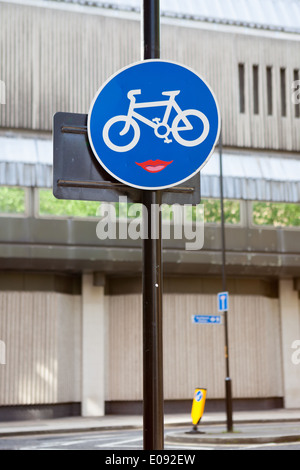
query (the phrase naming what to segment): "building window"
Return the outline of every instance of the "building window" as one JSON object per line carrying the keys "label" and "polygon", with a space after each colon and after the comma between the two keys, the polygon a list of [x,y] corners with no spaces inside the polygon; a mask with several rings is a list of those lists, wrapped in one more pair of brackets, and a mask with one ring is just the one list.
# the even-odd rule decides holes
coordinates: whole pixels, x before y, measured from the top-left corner
{"label": "building window", "polygon": [[238,70],[239,72],[239,105],[240,113],[244,114],[245,112],[245,65],[243,64],[239,64]]}
{"label": "building window", "polygon": [[254,202],[252,208],[252,218],[254,225],[262,226],[283,227],[300,227],[300,204],[286,203],[260,202]]}
{"label": "building window", "polygon": [[272,116],[273,114],[273,93],[272,74],[272,66],[271,68],[270,66],[266,68],[266,73],[267,93],[267,112],[269,116]]}
{"label": "building window", "polygon": [[287,115],[287,110],[286,91],[286,70],[285,68],[281,68],[280,71],[280,83],[281,103],[281,115],[282,117],[286,117]]}
{"label": "building window", "polygon": [[[295,106],[295,116],[296,118],[300,118],[300,103],[296,103]],[[298,69],[297,71],[295,68],[294,73],[294,80],[295,82],[299,82],[300,78],[300,74]]]}
{"label": "building window", "polygon": [[8,214],[13,215],[25,215],[26,211],[26,193],[24,188],[2,186],[0,189],[0,215],[6,215]]}
{"label": "building window", "polygon": [[259,113],[259,69],[258,65],[254,65],[253,68],[253,110],[255,115],[258,115]]}

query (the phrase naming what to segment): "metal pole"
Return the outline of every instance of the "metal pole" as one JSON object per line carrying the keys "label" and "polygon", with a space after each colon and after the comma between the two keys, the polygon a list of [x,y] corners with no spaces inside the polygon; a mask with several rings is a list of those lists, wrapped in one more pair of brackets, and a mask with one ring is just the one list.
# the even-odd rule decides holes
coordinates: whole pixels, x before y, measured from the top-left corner
{"label": "metal pole", "polygon": [[[143,240],[143,416],[144,438],[144,450],[164,450],[164,422],[163,399],[163,374],[162,291],[162,260],[161,213],[156,214],[152,211],[159,208],[161,203],[161,191],[143,191],[143,204],[145,209],[144,220],[148,229],[148,238]],[[143,53],[143,60],[160,58],[160,0],[143,0],[142,19]],[[156,238],[152,235],[156,233]]]}
{"label": "metal pole", "polygon": [[[228,324],[228,313],[227,311],[224,312],[225,340],[225,350],[226,372],[225,386],[226,398],[227,427],[228,432],[233,432],[233,422],[232,399],[232,382],[230,377],[229,354],[229,347]],[[226,272],[226,252],[225,229],[224,204],[223,177],[222,144],[222,133],[221,131],[219,141],[219,150],[220,172],[220,193],[221,215],[222,248],[222,287],[224,292],[227,291]]]}

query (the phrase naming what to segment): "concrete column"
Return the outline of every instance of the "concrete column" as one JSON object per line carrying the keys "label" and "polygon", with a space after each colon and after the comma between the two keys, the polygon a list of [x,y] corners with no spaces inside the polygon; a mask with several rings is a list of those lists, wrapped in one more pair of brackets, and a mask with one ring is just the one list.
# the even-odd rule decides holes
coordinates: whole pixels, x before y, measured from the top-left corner
{"label": "concrete column", "polygon": [[300,317],[298,292],[294,288],[293,280],[280,280],[279,288],[280,296],[282,348],[283,362],[284,398],[284,404],[285,408],[300,408],[300,365],[295,363],[292,359],[294,351],[292,345],[298,340],[300,340]]}
{"label": "concrete column", "polygon": [[94,278],[93,274],[84,274],[82,282],[82,416],[87,417],[103,416],[105,412],[105,311],[104,285],[94,285]]}

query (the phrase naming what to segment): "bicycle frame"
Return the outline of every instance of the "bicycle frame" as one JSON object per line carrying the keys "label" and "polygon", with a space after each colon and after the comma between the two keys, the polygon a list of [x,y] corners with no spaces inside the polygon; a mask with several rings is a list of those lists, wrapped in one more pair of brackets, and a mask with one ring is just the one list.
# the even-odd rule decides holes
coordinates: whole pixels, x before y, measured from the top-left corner
{"label": "bicycle frame", "polygon": [[[141,90],[130,90],[127,95],[130,101],[128,113],[128,119],[123,129],[120,133],[120,135],[124,135],[128,132],[130,125],[131,120],[134,118],[142,122],[155,130],[159,126],[164,126],[170,129],[168,133],[172,130],[168,127],[168,122],[172,109],[174,108],[178,115],[182,114],[182,111],[180,107],[176,102],[175,97],[181,92],[177,90],[175,91],[163,92],[162,94],[170,97],[169,99],[160,101],[150,102],[136,103],[135,95],[141,94]],[[136,109],[145,108],[150,108],[154,107],[167,107],[162,121],[160,123],[157,117],[153,121],[143,116],[135,111]],[[191,130],[192,127],[188,119],[184,115],[182,119],[185,125],[186,126],[178,128],[178,130]]]}

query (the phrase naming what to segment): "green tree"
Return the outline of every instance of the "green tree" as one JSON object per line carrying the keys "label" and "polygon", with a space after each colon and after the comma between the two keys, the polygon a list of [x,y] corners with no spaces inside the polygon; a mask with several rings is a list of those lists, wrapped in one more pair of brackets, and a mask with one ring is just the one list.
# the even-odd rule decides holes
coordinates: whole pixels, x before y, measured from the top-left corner
{"label": "green tree", "polygon": [[51,190],[39,190],[39,216],[49,216],[82,217],[96,217],[100,202],[93,202],[66,200],[62,200],[56,199],[53,195]]}
{"label": "green tree", "polygon": [[[204,219],[206,223],[221,223],[221,204],[219,199],[206,199],[202,201],[204,205]],[[233,200],[224,200],[224,215],[225,223],[230,224],[238,224],[240,221],[240,202]]]}
{"label": "green tree", "polygon": [[23,188],[19,188],[3,186],[0,189],[0,213],[13,214],[25,214],[25,191]]}
{"label": "green tree", "polygon": [[296,227],[300,226],[300,205],[298,204],[283,203],[261,202],[253,202],[253,208],[252,212],[253,216],[253,223],[256,225],[264,225],[278,227]]}

